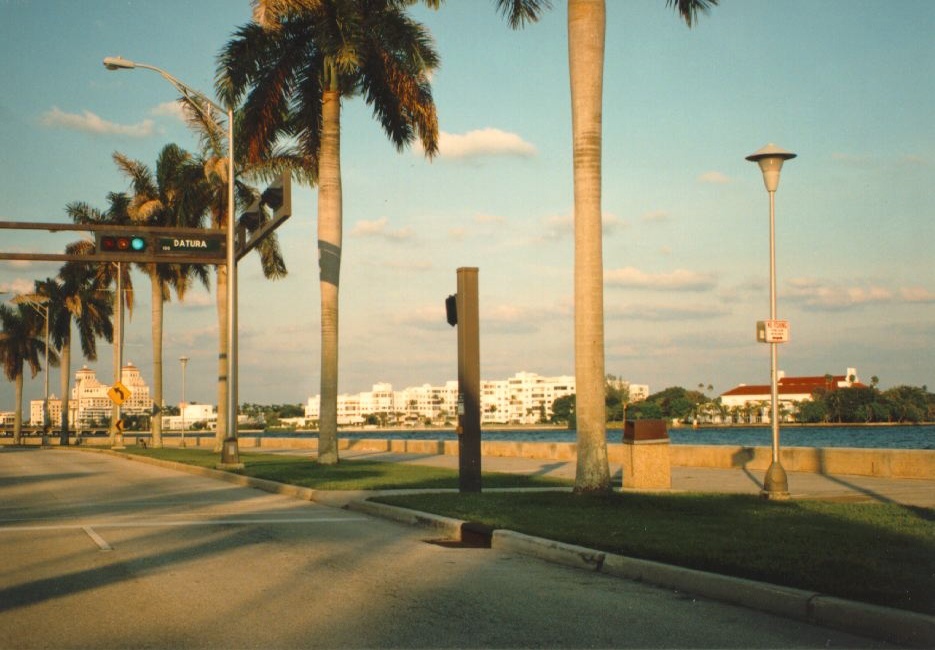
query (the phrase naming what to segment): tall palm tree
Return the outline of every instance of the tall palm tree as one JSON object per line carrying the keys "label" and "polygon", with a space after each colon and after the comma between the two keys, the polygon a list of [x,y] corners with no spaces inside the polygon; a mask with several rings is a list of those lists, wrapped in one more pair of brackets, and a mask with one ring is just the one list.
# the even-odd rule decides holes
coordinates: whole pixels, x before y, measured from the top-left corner
{"label": "tall palm tree", "polygon": [[[18,304],[14,306],[0,303],[0,358],[6,377],[15,384],[14,445],[20,445],[22,440],[22,425],[23,375],[24,365],[28,365],[31,371],[31,376],[35,377],[42,368],[40,360],[46,350],[44,338],[44,319],[27,304]],[[50,365],[55,359],[54,354],[50,349],[49,354]]]}
{"label": "tall palm tree", "polygon": [[437,117],[427,75],[439,65],[429,32],[405,13],[405,0],[255,0],[255,17],[264,23],[243,25],[221,52],[216,82],[218,93],[231,106],[246,95],[242,128],[249,160],[258,161],[268,157],[281,137],[295,137],[298,154],[306,160],[318,184],[318,251],[320,274],[321,330],[321,407],[318,462],[325,464],[338,463],[337,434],[339,281],[342,247],[342,198],[340,160],[341,98],[363,95],[389,138],[400,150],[419,136],[428,157],[437,152]]}
{"label": "tall palm tree", "polygon": [[[76,325],[83,357],[92,362],[97,360],[96,338],[102,337],[109,341],[113,341],[113,305],[108,295],[96,286],[94,269],[87,263],[67,262],[59,271],[58,278],[45,280],[40,290],[49,297],[50,321],[50,337],[60,356],[61,426],[60,445],[68,445],[69,435],[69,404],[71,365],[72,322]],[[72,253],[76,248],[72,245],[65,250]]]}
{"label": "tall palm tree", "polygon": [[[189,127],[199,136],[201,153],[199,162],[203,169],[202,200],[206,203],[212,227],[216,229],[226,229],[228,221],[228,159],[226,130],[214,106],[190,95],[179,98],[183,106]],[[226,325],[228,316],[227,297],[228,271],[226,265],[216,265],[217,293],[216,298],[219,338],[217,401],[218,405],[215,452],[220,452],[228,431],[227,421],[228,333]],[[253,176],[265,181],[285,170],[297,173],[300,178],[308,178],[302,158],[280,152],[257,163],[251,163],[246,157],[242,138],[235,141],[236,173],[240,176]],[[278,279],[286,276],[287,270],[275,233],[270,233],[257,247],[263,273],[267,279]],[[238,227],[251,234],[266,224],[270,216],[265,208],[256,213],[238,218]],[[235,200],[238,205],[251,205],[259,197],[258,189],[239,180],[235,180]],[[241,116],[235,113],[235,123]],[[241,132],[235,125],[235,132]]]}
{"label": "tall palm tree", "polygon": [[[567,22],[572,114],[575,234],[575,271],[574,275],[575,315],[575,368],[577,392],[577,459],[575,492],[605,492],[611,489],[606,443],[606,416],[604,396],[604,338],[601,206],[602,98],[602,91],[606,13],[605,0],[568,0]],[[512,26],[535,18],[548,1],[498,0],[498,7],[510,17]],[[673,7],[691,28],[699,14],[718,4],[718,0],[666,0],[666,6]]]}
{"label": "tall palm tree", "polygon": [[[135,303],[131,269],[131,265],[124,262],[102,262],[91,267],[93,289],[103,295],[112,284],[116,287],[112,295],[112,313],[116,316],[110,340],[114,342],[113,349],[113,374],[115,378],[120,378],[122,374],[120,349],[123,338],[123,311],[125,307],[131,319]],[[107,197],[109,207],[103,211],[92,207],[84,202],[74,202],[66,205],[66,214],[77,224],[98,224],[127,225],[131,222],[128,212],[131,200],[127,194],[110,192]],[[69,245],[66,250],[71,254],[92,255],[95,251],[95,244],[87,239]],[[112,444],[115,438],[119,410],[119,406],[113,405],[110,432]]]}
{"label": "tall palm tree", "polygon": [[[116,164],[131,181],[132,193],[127,213],[134,223],[150,226],[177,227],[200,227],[205,209],[199,195],[203,169],[191,155],[176,145],[168,144],[159,152],[155,172],[141,162],[130,159],[119,153],[112,155]],[[163,321],[164,303],[170,300],[170,290],[174,289],[179,300],[183,300],[194,276],[208,286],[207,273],[203,265],[154,263],[145,263],[138,266],[149,276],[151,283],[151,307],[153,370],[153,394],[154,404],[151,422],[151,442],[156,449],[162,446],[161,410],[163,401]]]}

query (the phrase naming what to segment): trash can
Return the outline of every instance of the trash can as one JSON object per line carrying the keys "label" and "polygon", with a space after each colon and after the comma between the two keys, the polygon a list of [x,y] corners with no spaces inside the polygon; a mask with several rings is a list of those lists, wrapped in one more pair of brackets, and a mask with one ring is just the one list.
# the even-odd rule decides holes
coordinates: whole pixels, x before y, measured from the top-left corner
{"label": "trash can", "polygon": [[623,488],[640,489],[671,489],[671,479],[669,438],[665,419],[648,419],[646,420],[626,420],[623,438]]}

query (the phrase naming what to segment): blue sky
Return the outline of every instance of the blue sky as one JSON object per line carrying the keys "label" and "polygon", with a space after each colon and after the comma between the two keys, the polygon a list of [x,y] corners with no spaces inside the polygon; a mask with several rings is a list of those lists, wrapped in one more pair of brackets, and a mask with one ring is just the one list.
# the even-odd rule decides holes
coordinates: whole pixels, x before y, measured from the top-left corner
{"label": "blue sky", "polygon": [[[854,366],[864,381],[878,375],[882,386],[935,384],[935,276],[932,272],[935,84],[935,2],[725,0],[690,31],[661,0],[608,1],[604,112],[604,245],[607,372],[656,389],[712,383],[716,395],[740,383],[769,383],[769,348],[755,342],[755,322],[769,316],[768,199],[758,167],[743,158],[771,141],[800,155],[785,165],[776,201],[778,314],[791,322],[791,342],[779,348],[780,367],[791,375],[839,374]],[[479,266],[482,377],[498,380],[521,370],[548,375],[573,374],[570,120],[564,2],[558,1],[539,23],[513,33],[486,0],[451,1],[440,11],[415,10],[436,38],[443,65],[432,80],[442,133],[440,155],[430,163],[416,150],[397,153],[359,98],[344,102],[342,145],[345,235],[342,273],[340,391],[356,393],[384,380],[400,387],[456,378],[456,335],[445,322],[444,298],[454,291],[458,266]],[[110,158],[115,150],[153,166],[158,149],[172,141],[194,151],[196,144],[174,111],[175,89],[149,70],[106,72],[100,60],[113,54],[166,69],[191,86],[211,94],[217,53],[236,27],[250,19],[247,0],[90,0],[86,2],[0,0],[0,220],[65,222],[64,205],[80,200],[103,209],[107,193],[128,188]],[[263,280],[256,259],[240,263],[240,402],[299,402],[319,392],[319,352],[315,190],[295,188],[293,217],[278,231],[290,275],[274,284]],[[166,401],[178,402],[181,380],[178,356],[188,355],[187,399],[211,403],[215,398],[217,330],[213,296],[201,290],[166,308],[164,351]],[[137,308],[129,324],[124,356],[151,377],[148,280],[137,274]],[[18,292],[57,271],[57,264],[0,262],[0,291]],[[55,252],[78,236],[3,232],[1,250]],[[104,344],[95,367],[104,380],[111,374],[110,347]],[[0,381],[0,410],[13,408],[13,385]],[[41,397],[41,376],[27,384],[26,399]]]}

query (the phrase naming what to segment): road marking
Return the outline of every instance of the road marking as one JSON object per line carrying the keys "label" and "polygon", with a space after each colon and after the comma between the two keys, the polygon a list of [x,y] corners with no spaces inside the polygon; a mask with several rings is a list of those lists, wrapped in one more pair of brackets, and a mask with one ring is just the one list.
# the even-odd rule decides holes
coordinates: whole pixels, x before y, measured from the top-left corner
{"label": "road marking", "polygon": [[112,551],[113,547],[108,544],[100,535],[89,526],[82,526],[83,529],[99,547],[103,551]]}
{"label": "road marking", "polygon": [[[338,518],[313,518],[247,519],[206,520],[150,521],[100,522],[94,524],[94,528],[174,527],[195,526],[251,525],[264,524],[296,524],[319,523],[338,523],[368,521],[366,517],[340,517]],[[78,524],[61,524],[59,525],[22,526],[0,526],[0,532],[21,532],[81,529],[93,536],[93,532],[88,532],[91,526]]]}

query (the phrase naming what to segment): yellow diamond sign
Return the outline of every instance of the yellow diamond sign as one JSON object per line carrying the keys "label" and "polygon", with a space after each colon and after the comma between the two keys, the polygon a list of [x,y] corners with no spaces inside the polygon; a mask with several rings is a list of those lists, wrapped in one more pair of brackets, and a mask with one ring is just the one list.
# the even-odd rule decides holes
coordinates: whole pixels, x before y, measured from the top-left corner
{"label": "yellow diamond sign", "polygon": [[108,396],[117,406],[121,405],[130,398],[132,394],[130,390],[120,382],[118,380],[108,391]]}

